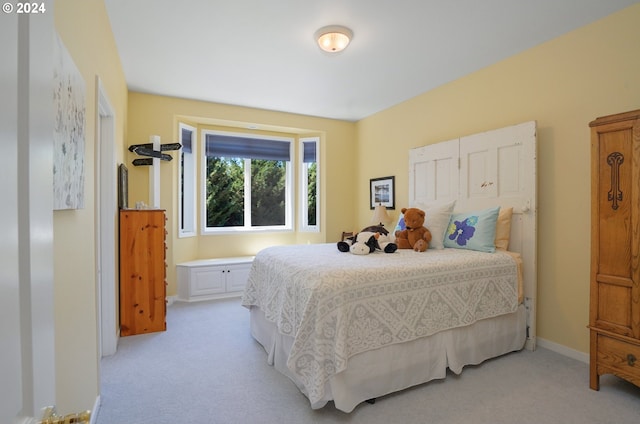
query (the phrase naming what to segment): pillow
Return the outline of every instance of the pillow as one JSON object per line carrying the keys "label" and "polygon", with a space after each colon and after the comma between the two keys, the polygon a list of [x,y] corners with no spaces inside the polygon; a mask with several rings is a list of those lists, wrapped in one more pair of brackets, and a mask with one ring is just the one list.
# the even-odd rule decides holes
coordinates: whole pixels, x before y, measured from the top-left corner
{"label": "pillow", "polygon": [[495,246],[496,224],[499,213],[500,206],[480,211],[476,211],[463,213],[459,213],[452,215],[445,235],[444,242],[444,247],[467,249],[493,253],[496,249]]}
{"label": "pillow", "polygon": [[512,207],[508,208],[500,208],[499,214],[497,220],[496,225],[495,246],[496,250],[507,251],[508,249],[510,237],[511,223],[513,208]]}
{"label": "pillow", "polygon": [[[432,239],[429,245],[429,249],[442,249],[445,247],[443,243],[446,230],[449,224],[451,214],[455,205],[455,200],[447,202],[441,202],[421,203],[417,202],[412,206],[424,210],[426,215],[424,226],[429,229],[432,235]],[[403,214],[400,214],[394,233],[398,230],[402,230],[406,229]]]}
{"label": "pillow", "polygon": [[404,220],[404,216],[403,213],[400,213],[398,220],[398,221],[393,232],[395,233],[395,231],[401,231],[405,229],[406,229],[406,224]]}

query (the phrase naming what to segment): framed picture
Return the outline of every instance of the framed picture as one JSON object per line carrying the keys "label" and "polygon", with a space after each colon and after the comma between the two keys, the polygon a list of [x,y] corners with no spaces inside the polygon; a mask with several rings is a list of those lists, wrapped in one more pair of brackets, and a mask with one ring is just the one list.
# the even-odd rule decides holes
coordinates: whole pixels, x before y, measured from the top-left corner
{"label": "framed picture", "polygon": [[128,209],[128,169],[124,164],[120,164],[118,168],[118,205],[120,209]]}
{"label": "framed picture", "polygon": [[85,160],[86,102],[86,87],[84,78],[57,33],[53,49],[53,91],[52,96],[55,115],[55,129],[53,133],[53,210],[85,209]]}
{"label": "framed picture", "polygon": [[388,177],[376,178],[370,180],[370,209],[374,209],[376,205],[384,205],[388,209],[395,209],[395,178],[393,175]]}

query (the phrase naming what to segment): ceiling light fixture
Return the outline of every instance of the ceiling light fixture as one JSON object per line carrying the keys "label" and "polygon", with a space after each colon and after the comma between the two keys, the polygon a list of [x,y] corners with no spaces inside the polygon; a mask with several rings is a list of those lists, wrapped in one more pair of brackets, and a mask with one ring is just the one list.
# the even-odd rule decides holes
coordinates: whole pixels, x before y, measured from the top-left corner
{"label": "ceiling light fixture", "polygon": [[330,26],[326,26],[316,31],[315,36],[316,39],[320,48],[326,52],[335,53],[342,51],[347,47],[353,37],[353,32],[348,28],[341,26],[334,25]]}

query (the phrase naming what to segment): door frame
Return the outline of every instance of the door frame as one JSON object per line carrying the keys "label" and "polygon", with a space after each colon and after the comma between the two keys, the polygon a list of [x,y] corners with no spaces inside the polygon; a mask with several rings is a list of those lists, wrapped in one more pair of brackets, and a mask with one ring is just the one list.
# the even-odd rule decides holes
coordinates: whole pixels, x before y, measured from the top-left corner
{"label": "door frame", "polygon": [[114,151],[115,141],[115,114],[99,76],[96,76],[96,138],[97,142],[96,153],[96,217],[96,273],[98,316],[99,350],[100,357],[112,355],[116,352],[119,334],[117,330],[116,309],[116,236],[117,209],[116,200],[116,167]]}

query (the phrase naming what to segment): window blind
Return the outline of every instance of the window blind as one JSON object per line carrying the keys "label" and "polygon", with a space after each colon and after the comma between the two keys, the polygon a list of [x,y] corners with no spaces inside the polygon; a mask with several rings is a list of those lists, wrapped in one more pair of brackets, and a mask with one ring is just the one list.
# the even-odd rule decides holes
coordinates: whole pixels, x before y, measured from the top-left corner
{"label": "window blind", "polygon": [[184,128],[182,128],[181,135],[181,140],[183,153],[192,153],[192,131],[188,129]]}
{"label": "window blind", "polygon": [[205,140],[207,157],[213,156],[218,157],[273,160],[290,161],[290,142],[275,140],[251,138],[239,136],[234,136],[214,134],[207,134]]}
{"label": "window blind", "polygon": [[316,162],[316,142],[303,142],[303,150],[304,148],[303,157],[303,162],[306,163],[312,163]]}

